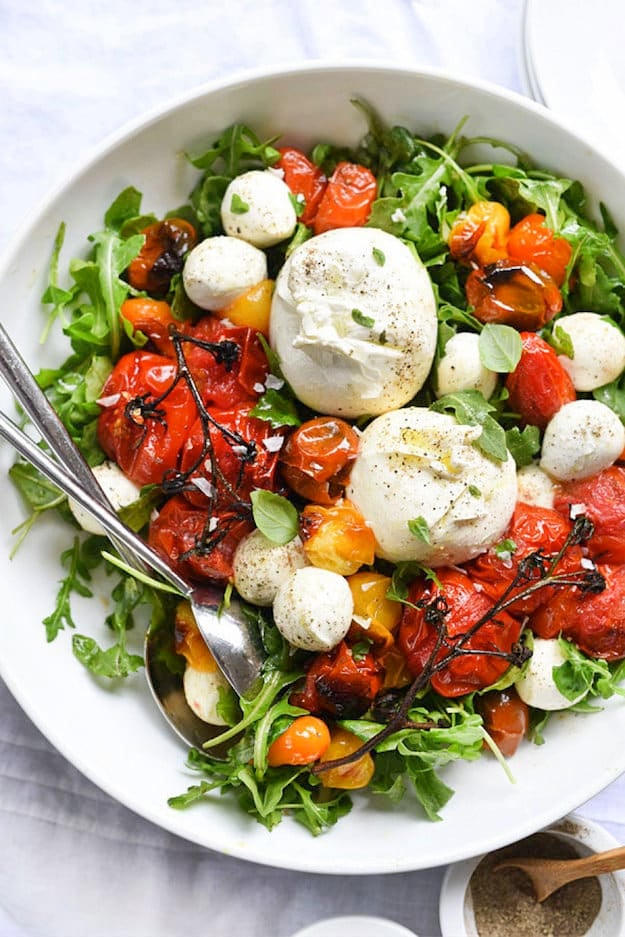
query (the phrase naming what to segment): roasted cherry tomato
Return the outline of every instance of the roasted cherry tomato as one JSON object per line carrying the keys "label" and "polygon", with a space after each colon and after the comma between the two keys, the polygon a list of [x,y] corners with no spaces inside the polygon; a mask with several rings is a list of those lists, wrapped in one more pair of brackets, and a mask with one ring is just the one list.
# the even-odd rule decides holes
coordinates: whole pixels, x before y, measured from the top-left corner
{"label": "roasted cherry tomato", "polygon": [[206,429],[209,439],[205,448],[205,432],[202,420],[198,417],[188,431],[186,444],[181,454],[180,471],[188,475],[185,487],[185,497],[198,507],[223,508],[236,502],[249,501],[251,491],[257,488],[275,490],[275,478],[279,446],[281,442],[281,431],[273,428],[269,422],[249,416],[250,404],[228,410],[209,409],[210,420]]}
{"label": "roasted cherry tomato", "polygon": [[339,418],[327,416],[313,419],[304,423],[289,436],[280,454],[281,471],[285,481],[293,491],[305,498],[319,504],[330,505],[342,497],[354,461],[358,453],[359,441],[356,431],[347,423]]}
{"label": "roasted cherry tomato", "polygon": [[214,514],[209,516],[205,510],[194,507],[184,496],[176,495],[168,500],[155,518],[151,521],[149,531],[149,544],[164,557],[181,576],[196,580],[213,579],[221,581],[231,579],[233,574],[232,561],[238,543],[254,528],[252,522],[239,516],[235,509]]}
{"label": "roasted cherry tomato", "polygon": [[373,564],[375,557],[375,537],[372,530],[361,513],[349,499],[343,499],[333,505],[327,506],[308,504],[301,513],[299,530],[306,556],[312,565],[330,570],[344,576],[354,574],[361,566]]}
{"label": "roasted cherry tomato", "polygon": [[527,735],[529,728],[529,709],[526,703],[521,699],[513,688],[499,691],[490,691],[477,699],[477,708],[482,716],[485,728],[503,755],[507,757],[514,755],[523,739]]}
{"label": "roasted cherry tomato", "polygon": [[123,356],[117,363],[103,388],[100,400],[102,409],[98,422],[98,439],[105,453],[118,464],[124,473],[137,484],[160,484],[165,474],[176,468],[180,452],[188,437],[189,429],[197,417],[197,409],[190,390],[183,380],[174,385],[177,373],[176,363],[171,359],[150,352],[136,351]]}
{"label": "roasted cherry tomato", "polygon": [[303,690],[291,693],[290,703],[314,713],[325,713],[337,718],[357,718],[365,713],[382,687],[383,672],[371,653],[354,653],[344,640],[329,652],[319,654],[314,657],[306,675]]}
{"label": "roasted cherry tomato", "polygon": [[141,232],[145,237],[145,242],[138,255],[130,264],[127,270],[128,282],[135,288],[158,296],[166,293],[169,289],[172,276],[182,270],[184,257],[197,243],[197,235],[192,225],[182,218],[170,218],[147,227]]}
{"label": "roasted cherry tomato", "polygon": [[269,370],[266,356],[255,331],[251,328],[230,326],[211,316],[206,316],[195,325],[184,330],[193,341],[186,341],[183,347],[186,363],[196,378],[205,403],[223,409],[228,409],[246,402],[256,402]]}
{"label": "roasted cherry tomato", "polygon": [[450,254],[456,259],[468,261],[473,259],[482,267],[507,257],[507,242],[510,226],[510,214],[501,203],[486,200],[474,203],[467,211],[460,214],[452,226],[449,239]]}
{"label": "roasted cherry tomato", "polygon": [[216,314],[222,319],[227,319],[235,325],[249,328],[266,336],[269,334],[269,323],[274,285],[274,281],[270,279],[264,279],[236,297],[231,304],[225,307]]}
{"label": "roasted cherry tomato", "polygon": [[373,202],[377,195],[377,180],[369,169],[361,165],[348,162],[339,162],[331,176],[318,206],[313,223],[313,230],[316,235],[332,229],[347,227],[356,227],[364,225],[369,216]]}
{"label": "roasted cherry tomato", "polygon": [[316,762],[324,755],[330,744],[331,739],[329,730],[325,722],[317,717],[311,716],[302,716],[297,718],[270,744],[267,754],[267,761],[270,767],[275,767],[283,765],[307,765]]}
{"label": "roasted cherry tomato", "polygon": [[217,664],[204,639],[200,633],[189,603],[185,601],[178,604],[175,611],[174,630],[175,649],[177,653],[184,657],[190,667],[203,672],[214,672],[218,669]]}
{"label": "roasted cherry tomato", "polygon": [[511,229],[507,245],[508,254],[511,260],[517,263],[532,264],[549,274],[559,288],[564,283],[567,267],[572,257],[572,247],[566,239],[555,236],[553,230],[546,225],[544,216],[537,214],[530,214],[524,218]]}
{"label": "roasted cherry tomato", "polygon": [[502,260],[483,268],[475,269],[470,273],[465,286],[467,301],[474,309],[474,315],[482,322],[507,324],[519,329],[538,331],[562,309],[562,297],[556,284],[550,276],[532,264],[519,264],[510,260]]}
{"label": "roasted cherry tomato", "polygon": [[578,512],[583,512],[594,524],[594,533],[586,545],[590,555],[600,562],[614,564],[625,563],[625,468],[618,466],[611,466],[596,475],[586,479],[563,483],[556,492],[555,507],[564,517],[569,518],[571,506],[575,505]]}
{"label": "roasted cherry tomato", "polygon": [[[440,666],[467,632],[480,620],[486,616],[486,621],[463,645],[465,653],[457,654],[432,675],[430,682],[433,689],[444,697],[457,697],[492,685],[503,675],[510,665],[506,657],[496,655],[510,653],[521,632],[522,625],[504,612],[500,612],[491,620],[488,616],[494,604],[482,591],[478,591],[470,578],[459,570],[448,568],[437,569],[437,576],[442,588],[431,582],[415,581],[408,592],[411,605],[404,609],[398,640],[410,670],[416,677],[421,673],[434,654],[436,664]],[[446,637],[437,652],[438,626],[431,619],[438,616]]]}
{"label": "roasted cherry tomato", "polygon": [[[520,561],[539,549],[547,560],[556,556],[563,546],[571,530],[571,523],[554,510],[520,502],[516,506],[512,519],[502,539],[511,541],[516,547],[503,557],[493,548],[482,554],[468,565],[469,575],[481,585],[485,593],[493,600],[498,600],[509,587],[517,573]],[[545,586],[524,599],[520,599],[507,609],[512,616],[522,617],[531,613],[547,602],[553,593],[553,587]],[[571,572],[580,570],[583,554],[580,546],[570,546],[558,564],[558,572]],[[533,573],[528,573],[528,579],[518,586],[511,595],[518,593],[540,578],[540,569],[535,569]]]}
{"label": "roasted cherry tomato", "polygon": [[532,424],[544,429],[549,421],[562,406],[576,399],[576,393],[571,378],[561,363],[554,349],[538,335],[532,332],[522,332],[521,336],[523,348],[520,360],[515,370],[507,376],[505,386],[509,393],[509,407],[520,415],[522,424]]}
{"label": "roasted cherry tomato", "polygon": [[554,638],[560,633],[575,643],[586,655],[611,661],[625,658],[625,566],[600,566],[596,567],[605,580],[605,589],[600,592],[585,592],[578,588],[564,588],[557,591],[546,605],[542,606],[530,619],[529,626],[534,633],[543,638]]}
{"label": "roasted cherry tomato", "polygon": [[[323,787],[342,789],[359,789],[367,786],[373,775],[375,768],[373,757],[368,753],[364,753],[360,758],[341,767],[329,768],[325,771],[319,772],[318,777]],[[332,732],[330,744],[321,758],[321,763],[346,757],[357,751],[362,745],[362,740],[352,733],[341,727],[335,727]]]}
{"label": "roasted cherry tomato", "polygon": [[387,647],[393,644],[393,633],[397,630],[401,617],[402,607],[400,603],[387,598],[386,595],[391,585],[391,578],[372,571],[362,571],[348,577],[348,581],[354,604],[354,618],[362,622],[357,636],[366,636],[376,644],[381,644]]}
{"label": "roasted cherry tomato", "polygon": [[140,332],[147,336],[159,353],[172,357],[175,353],[169,334],[171,325],[183,330],[186,324],[178,320],[172,315],[171,308],[167,302],[148,298],[138,297],[128,299],[123,302],[120,309],[120,315],[132,325],[134,332]]}
{"label": "roasted cherry tomato", "polygon": [[301,223],[310,225],[314,218],[327,185],[327,179],[321,170],[316,166],[300,151],[294,148],[286,147],[278,149],[281,155],[275,167],[284,170],[284,181],[294,195],[303,197],[305,206],[300,218]]}

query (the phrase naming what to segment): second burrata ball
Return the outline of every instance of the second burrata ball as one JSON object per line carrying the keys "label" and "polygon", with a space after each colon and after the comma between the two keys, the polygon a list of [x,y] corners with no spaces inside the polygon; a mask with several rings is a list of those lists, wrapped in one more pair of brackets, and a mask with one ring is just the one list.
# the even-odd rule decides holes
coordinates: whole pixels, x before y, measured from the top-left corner
{"label": "second burrata ball", "polygon": [[286,261],[278,277],[273,298],[270,325],[270,341],[280,360],[282,371],[300,401],[320,412],[353,418],[377,415],[406,405],[424,384],[433,362],[437,332],[436,302],[428,273],[414,251],[393,235],[374,228],[347,228],[328,231],[301,244]]}
{"label": "second burrata ball", "polygon": [[[458,424],[452,416],[421,408],[412,407],[382,415],[372,422],[362,434],[360,451],[352,470],[347,495],[358,507],[374,531],[377,555],[392,562],[415,560],[432,567],[462,563],[484,552],[501,538],[513,513],[517,494],[515,463],[510,456],[501,462],[488,458],[474,445],[481,432],[481,427]],[[411,525],[425,531],[423,536],[412,534]]]}

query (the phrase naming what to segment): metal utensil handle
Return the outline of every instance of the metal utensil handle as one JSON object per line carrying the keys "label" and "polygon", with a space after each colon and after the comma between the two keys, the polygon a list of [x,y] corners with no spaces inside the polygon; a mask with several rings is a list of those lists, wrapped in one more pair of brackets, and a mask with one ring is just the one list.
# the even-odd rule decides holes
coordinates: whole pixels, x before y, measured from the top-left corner
{"label": "metal utensil handle", "polygon": [[166,561],[120,520],[110,507],[95,498],[79,484],[71,474],[51,458],[4,414],[0,411],[0,435],[5,439],[28,461],[97,520],[115,541],[120,541],[129,551],[132,558],[139,557],[184,596],[189,597],[192,591],[189,585],[173,571]]}
{"label": "metal utensil handle", "polygon": [[[65,465],[86,491],[97,501],[110,508],[109,501],[86,461],[44,393],[5,329],[0,322],[0,374],[60,463]],[[121,543],[114,543],[116,548],[124,560],[130,564],[138,565],[141,561]]]}

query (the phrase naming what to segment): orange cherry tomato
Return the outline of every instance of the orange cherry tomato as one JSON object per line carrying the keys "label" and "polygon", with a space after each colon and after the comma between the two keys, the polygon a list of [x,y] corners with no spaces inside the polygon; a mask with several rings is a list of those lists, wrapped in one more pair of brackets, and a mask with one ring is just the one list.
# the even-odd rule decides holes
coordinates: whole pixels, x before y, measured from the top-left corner
{"label": "orange cherry tomato", "polygon": [[522,424],[532,424],[544,429],[555,414],[565,404],[576,400],[576,392],[570,377],[553,348],[539,336],[532,332],[521,332],[523,349],[517,368],[506,377],[505,386],[509,393],[509,407],[520,415]]}
{"label": "orange cherry tomato", "polygon": [[510,214],[501,203],[485,200],[474,203],[467,211],[460,214],[453,225],[450,233],[449,246],[452,257],[459,260],[475,260],[482,266],[507,258],[507,243],[510,226]]}
{"label": "orange cherry tomato", "polygon": [[136,289],[156,295],[164,295],[169,289],[172,276],[182,270],[184,257],[197,243],[197,235],[193,226],[182,218],[170,218],[148,226],[141,232],[145,237],[145,242],[139,253],[127,268],[128,282]]}
{"label": "orange cherry tomato", "polygon": [[306,765],[318,761],[328,749],[331,739],[329,729],[324,721],[314,716],[302,716],[295,719],[282,734],[277,737],[269,746],[267,754],[267,760],[270,767],[275,767],[283,765]]}
{"label": "orange cherry tomato", "polygon": [[508,255],[515,263],[532,264],[549,274],[559,287],[564,283],[567,267],[572,257],[572,247],[566,239],[555,236],[553,230],[546,225],[544,216],[537,214],[530,214],[524,218],[511,229],[507,245]]}
{"label": "orange cherry tomato", "polygon": [[159,352],[170,357],[174,357],[174,349],[169,334],[170,325],[184,328],[185,323],[175,319],[167,302],[144,297],[128,298],[121,304],[120,315],[132,325],[134,333],[138,331],[146,335]]}
{"label": "orange cherry tomato", "polygon": [[513,688],[499,691],[491,691],[478,698],[477,708],[482,716],[485,728],[501,752],[506,757],[510,757],[516,752],[523,738],[527,735],[529,728],[529,709],[526,703],[521,699]]}
{"label": "orange cherry tomato", "polygon": [[[370,753],[366,753],[355,761],[341,767],[330,768],[326,771],[322,771],[318,775],[323,787],[342,789],[359,789],[367,786],[373,775],[375,768],[374,761]],[[345,729],[338,727],[333,730],[330,743],[320,761],[321,763],[350,755],[361,747],[362,741],[352,733]]]}
{"label": "orange cherry tomato", "polygon": [[188,665],[199,671],[208,672],[216,672],[217,664],[205,641],[202,637],[188,602],[180,602],[176,608],[174,626],[175,651],[186,658]]}
{"label": "orange cherry tomato", "polygon": [[306,506],[300,515],[300,534],[306,556],[311,564],[346,576],[355,573],[361,566],[372,564],[375,558],[375,537],[372,530],[367,524],[364,517],[354,504],[344,499],[328,507],[310,504]]}
{"label": "orange cherry tomato", "polygon": [[535,331],[541,328],[562,310],[562,297],[556,284],[552,278],[533,264],[519,264],[511,260],[502,260],[483,268],[475,269],[470,273],[465,285],[467,301],[474,309],[474,315],[482,322],[507,324],[519,329]]}
{"label": "orange cherry tomato", "polygon": [[327,185],[327,179],[321,170],[316,166],[299,150],[290,147],[278,148],[281,155],[275,167],[284,170],[284,181],[294,195],[303,196],[305,206],[299,220],[306,225],[310,225],[314,218]]}
{"label": "orange cherry tomato", "polygon": [[293,491],[305,498],[319,504],[330,505],[342,497],[351,469],[359,448],[359,439],[355,430],[343,420],[330,416],[315,418],[304,423],[290,435],[280,453],[280,466],[285,481]]}
{"label": "orange cherry tomato", "polygon": [[401,619],[402,607],[400,603],[386,598],[386,594],[391,584],[391,579],[379,573],[371,571],[361,571],[349,576],[348,581],[354,604],[354,616],[364,620],[368,623],[366,628],[359,628],[359,635],[368,637],[376,644],[381,643],[389,647],[393,642],[393,633],[397,628]]}
{"label": "orange cherry tomato", "polygon": [[369,169],[358,164],[347,162],[339,162],[329,180],[318,206],[313,223],[313,230],[316,235],[332,229],[361,226],[365,224],[369,216],[373,202],[377,195],[377,180]]}
{"label": "orange cherry tomato", "polygon": [[215,314],[221,319],[227,319],[236,326],[248,327],[268,337],[274,281],[270,279],[265,279],[254,285],[235,298],[232,303]]}

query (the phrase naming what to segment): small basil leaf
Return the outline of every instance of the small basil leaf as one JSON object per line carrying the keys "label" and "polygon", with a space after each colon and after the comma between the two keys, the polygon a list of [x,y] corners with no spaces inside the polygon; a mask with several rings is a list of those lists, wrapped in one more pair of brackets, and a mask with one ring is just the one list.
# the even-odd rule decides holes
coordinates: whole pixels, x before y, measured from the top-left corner
{"label": "small basil leaf", "polygon": [[427,544],[431,544],[431,538],[429,526],[426,520],[421,516],[418,517],[407,522],[410,533],[417,539]]}
{"label": "small basil leaf", "polygon": [[278,544],[285,544],[289,542],[298,534],[298,513],[293,504],[284,497],[275,493],[262,489],[251,492],[251,498],[254,522],[259,530],[272,542]]}
{"label": "small basil leaf", "polygon": [[479,335],[478,346],[481,363],[485,368],[498,373],[506,373],[514,371],[518,364],[522,353],[522,342],[518,331],[510,326],[498,324],[486,324]]}

